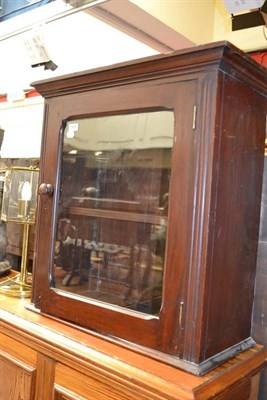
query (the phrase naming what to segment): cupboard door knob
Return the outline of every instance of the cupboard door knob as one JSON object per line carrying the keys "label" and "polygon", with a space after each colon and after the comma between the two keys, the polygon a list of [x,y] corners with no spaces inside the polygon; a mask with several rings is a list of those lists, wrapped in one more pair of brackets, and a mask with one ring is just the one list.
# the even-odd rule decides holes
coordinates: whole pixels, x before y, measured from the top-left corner
{"label": "cupboard door knob", "polygon": [[53,186],[50,184],[42,183],[41,185],[40,183],[39,189],[39,193],[40,195],[44,195],[48,196],[48,197],[52,195],[54,190]]}

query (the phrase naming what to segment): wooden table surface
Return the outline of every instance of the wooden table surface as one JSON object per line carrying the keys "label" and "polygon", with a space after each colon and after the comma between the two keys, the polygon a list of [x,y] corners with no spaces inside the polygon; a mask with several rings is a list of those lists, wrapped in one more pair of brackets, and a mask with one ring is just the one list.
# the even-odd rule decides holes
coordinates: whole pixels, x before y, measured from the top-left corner
{"label": "wooden table surface", "polygon": [[[150,390],[157,393],[164,393],[165,399],[204,399],[223,398],[231,399],[231,397],[220,397],[223,392],[227,393],[236,386],[257,375],[262,368],[267,365],[267,352],[261,345],[256,345],[208,373],[202,377],[194,376],[183,371],[127,349],[106,340],[98,335],[32,311],[26,308],[31,304],[29,300],[13,298],[0,294],[0,329],[1,333],[20,341],[27,341],[27,345],[38,351],[46,352],[50,356],[59,361],[67,358],[72,365],[77,365],[97,371],[101,370],[102,375],[110,377],[116,381],[122,381],[131,387],[137,387],[141,390]],[[251,400],[256,400],[255,394],[257,389],[256,379],[250,382],[251,386]],[[252,387],[255,380],[255,389]],[[1,342],[0,349],[3,350]]]}

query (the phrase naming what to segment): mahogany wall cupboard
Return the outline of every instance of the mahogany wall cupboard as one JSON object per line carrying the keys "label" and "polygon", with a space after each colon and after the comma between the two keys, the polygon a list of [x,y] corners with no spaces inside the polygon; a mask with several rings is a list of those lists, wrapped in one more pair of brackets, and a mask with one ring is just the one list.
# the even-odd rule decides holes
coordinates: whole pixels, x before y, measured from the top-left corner
{"label": "mahogany wall cupboard", "polygon": [[45,108],[37,225],[32,303],[34,309],[97,333],[109,340],[195,374],[202,374],[255,343],[250,335],[260,211],[266,119],[266,70],[234,46],[223,42],[88,71],[34,83],[35,88],[45,99]]}

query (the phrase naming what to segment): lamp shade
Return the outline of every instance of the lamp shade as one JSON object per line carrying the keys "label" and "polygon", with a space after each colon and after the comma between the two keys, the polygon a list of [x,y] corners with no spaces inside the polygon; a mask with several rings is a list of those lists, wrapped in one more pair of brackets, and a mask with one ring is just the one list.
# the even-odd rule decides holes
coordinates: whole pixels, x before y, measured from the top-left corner
{"label": "lamp shade", "polygon": [[11,167],[6,170],[3,194],[2,207],[2,213],[1,218],[3,221],[20,223],[35,224],[35,216],[39,170],[34,167],[25,168],[21,167]]}

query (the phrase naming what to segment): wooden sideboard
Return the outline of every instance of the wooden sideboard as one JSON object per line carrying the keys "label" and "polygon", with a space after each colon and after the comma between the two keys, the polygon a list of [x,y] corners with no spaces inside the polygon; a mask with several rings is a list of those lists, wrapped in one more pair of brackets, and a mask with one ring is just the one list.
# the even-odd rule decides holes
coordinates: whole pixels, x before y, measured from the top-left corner
{"label": "wooden sideboard", "polygon": [[97,335],[32,311],[26,308],[30,302],[1,295],[0,303],[0,400],[144,400],[187,400],[191,399],[206,400],[210,399],[229,400],[256,400],[260,372],[267,363],[267,351],[260,345],[255,346],[201,377],[195,376],[109,342]]}

